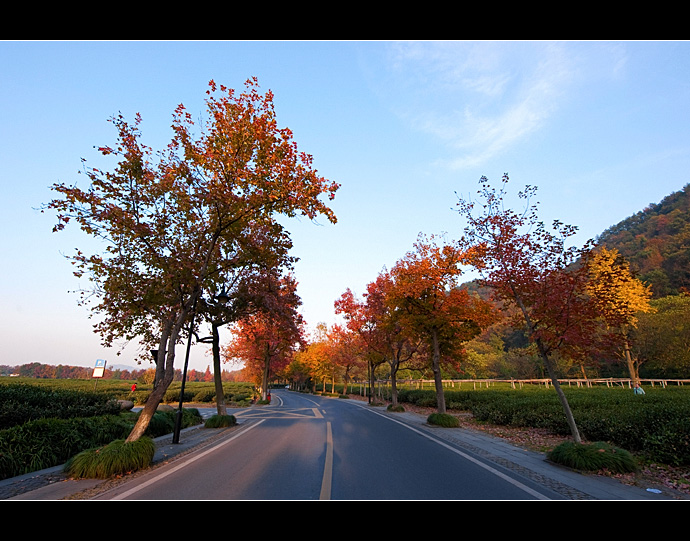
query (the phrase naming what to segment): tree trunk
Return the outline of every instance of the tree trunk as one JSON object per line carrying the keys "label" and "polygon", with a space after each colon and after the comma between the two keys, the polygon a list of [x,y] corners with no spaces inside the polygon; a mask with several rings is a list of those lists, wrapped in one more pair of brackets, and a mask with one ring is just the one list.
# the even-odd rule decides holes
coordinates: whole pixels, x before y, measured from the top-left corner
{"label": "tree trunk", "polygon": [[164,378],[165,370],[166,348],[168,340],[173,324],[173,320],[171,319],[164,322],[161,331],[161,336],[159,342],[159,347],[157,351],[157,357],[155,366],[154,385],[154,389]]}
{"label": "tree trunk", "polygon": [[343,394],[346,395],[348,394],[349,381],[350,377],[347,369],[345,373],[343,379],[344,387]]}
{"label": "tree trunk", "polygon": [[531,339],[534,339],[537,345],[539,353],[543,361],[558,397],[562,406],[573,437],[576,443],[581,443],[581,437],[568,402],[566,397],[558,381],[557,375],[547,351],[539,338],[535,338],[535,328],[533,324],[529,313],[520,296],[513,289],[514,297],[524,317],[528,333]]}
{"label": "tree trunk", "polygon": [[633,384],[634,385],[640,381],[638,371],[633,361],[630,349],[629,341],[625,337],[623,344],[624,350],[624,354],[629,373]]}
{"label": "tree trunk", "polygon": [[540,355],[544,363],[555,390],[563,408],[572,435],[576,443],[581,443],[581,437],[573,415],[566,397],[562,389],[558,380],[557,375],[550,358],[539,338],[536,341]]}
{"label": "tree trunk", "polygon": [[[155,383],[152,393],[148,398],[132,430],[126,439],[126,442],[132,442],[136,441],[144,435],[154,414],[156,413],[158,406],[165,396],[166,392],[173,380],[175,371],[166,369],[161,379]],[[174,361],[174,342],[168,347],[168,353],[160,353],[160,355],[165,355],[166,359],[164,364],[172,366]]]}
{"label": "tree trunk", "polygon": [[212,326],[212,348],[214,372],[215,394],[215,398],[218,415],[227,415],[227,409],[225,401],[222,378],[221,361],[219,339],[219,327],[217,323],[213,321]]}
{"label": "tree trunk", "polygon": [[389,362],[391,370],[391,405],[395,408],[398,404],[397,377],[398,365],[398,361],[394,361],[390,363]]}
{"label": "tree trunk", "polygon": [[397,369],[391,373],[391,403],[394,408],[398,405],[398,401],[397,378]]}
{"label": "tree trunk", "polygon": [[374,377],[375,367],[373,361],[369,359],[369,388],[370,386],[369,392],[368,403],[371,405],[375,390],[375,375]]}
{"label": "tree trunk", "polygon": [[[144,435],[153,416],[174,378],[175,346],[178,340],[180,331],[185,321],[189,311],[184,309],[173,325],[170,320],[164,322],[158,354],[157,375],[153,390],[146,402],[132,430],[126,439],[126,443],[136,441]],[[165,367],[159,380],[158,371],[160,367]]]}
{"label": "tree trunk", "polygon": [[438,331],[434,329],[432,332],[432,343],[433,347],[432,362],[432,368],[434,376],[436,390],[437,404],[437,412],[441,414],[446,414],[446,405],[442,381],[442,377],[440,365],[440,348],[438,335]]}
{"label": "tree trunk", "polygon": [[270,363],[270,355],[267,353],[265,357],[264,368],[262,376],[262,385],[261,396],[262,400],[267,400],[268,388],[269,373]]}

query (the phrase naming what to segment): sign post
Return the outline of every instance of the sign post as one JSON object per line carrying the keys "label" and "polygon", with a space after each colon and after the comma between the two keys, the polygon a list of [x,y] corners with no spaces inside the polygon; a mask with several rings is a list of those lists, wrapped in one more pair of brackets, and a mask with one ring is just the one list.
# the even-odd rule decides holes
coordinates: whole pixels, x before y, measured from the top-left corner
{"label": "sign post", "polygon": [[102,359],[98,359],[97,358],[92,377],[95,379],[94,387],[94,391],[96,389],[97,381],[104,376],[105,371],[107,362]]}

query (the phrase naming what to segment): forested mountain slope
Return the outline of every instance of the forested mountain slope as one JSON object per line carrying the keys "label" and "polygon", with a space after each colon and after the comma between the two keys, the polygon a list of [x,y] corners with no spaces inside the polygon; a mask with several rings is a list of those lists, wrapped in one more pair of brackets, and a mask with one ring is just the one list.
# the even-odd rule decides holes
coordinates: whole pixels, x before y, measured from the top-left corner
{"label": "forested mountain slope", "polygon": [[658,298],[683,291],[690,293],[690,183],[681,190],[670,194],[657,204],[652,204],[643,210],[604,231],[598,238],[598,243],[610,249],[615,248],[629,263],[636,276],[652,286],[654,297]]}

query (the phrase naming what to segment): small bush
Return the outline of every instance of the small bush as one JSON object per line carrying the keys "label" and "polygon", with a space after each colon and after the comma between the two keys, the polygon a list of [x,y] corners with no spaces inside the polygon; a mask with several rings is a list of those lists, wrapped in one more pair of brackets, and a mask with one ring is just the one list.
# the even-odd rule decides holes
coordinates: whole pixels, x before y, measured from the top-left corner
{"label": "small bush", "polygon": [[237,424],[235,416],[231,415],[214,415],[207,419],[205,423],[205,428],[220,428],[234,426]]}
{"label": "small bush", "polygon": [[391,403],[387,408],[388,411],[395,412],[403,412],[406,410],[405,409],[402,405],[398,404],[399,405],[393,406]]}
{"label": "small bush", "polygon": [[458,418],[449,414],[433,413],[427,417],[427,422],[430,424],[447,428],[454,428],[459,427],[459,422]]}
{"label": "small bush", "polygon": [[143,437],[133,442],[127,442],[123,440],[116,440],[100,448],[86,450],[81,452],[68,461],[65,467],[65,472],[76,478],[87,478],[104,479],[124,474],[148,467],[154,459],[155,447],[153,440],[147,437]]}
{"label": "small bush", "polygon": [[548,455],[550,461],[581,471],[596,471],[605,470],[615,473],[628,473],[636,471],[638,467],[634,458],[629,452],[602,442],[586,444],[571,442],[564,442],[553,449]]}

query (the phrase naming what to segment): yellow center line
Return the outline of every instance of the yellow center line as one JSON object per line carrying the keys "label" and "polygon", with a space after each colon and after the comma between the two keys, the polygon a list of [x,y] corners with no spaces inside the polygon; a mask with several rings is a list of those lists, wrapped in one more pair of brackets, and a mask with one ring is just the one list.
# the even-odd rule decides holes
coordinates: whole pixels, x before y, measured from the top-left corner
{"label": "yellow center line", "polygon": [[333,444],[331,423],[327,422],[326,454],[326,456],[323,476],[320,496],[320,500],[330,500],[331,494],[332,475],[333,463]]}

